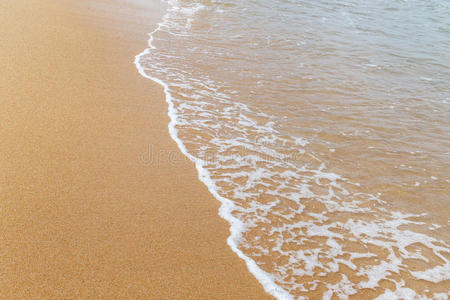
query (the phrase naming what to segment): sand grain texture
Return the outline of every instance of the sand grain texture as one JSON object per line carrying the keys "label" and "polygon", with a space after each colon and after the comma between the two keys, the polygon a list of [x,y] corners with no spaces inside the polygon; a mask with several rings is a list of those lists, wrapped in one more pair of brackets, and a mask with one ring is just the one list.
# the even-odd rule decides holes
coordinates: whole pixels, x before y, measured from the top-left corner
{"label": "sand grain texture", "polygon": [[[227,247],[228,224],[217,216],[219,204],[199,181],[193,164],[185,160],[168,134],[167,107],[161,87],[139,75],[133,63],[134,56],[145,48],[147,35],[157,19],[133,16],[134,7],[117,2],[95,1],[5,0],[0,2],[1,51],[0,102],[0,299],[153,299],[198,298],[263,299],[267,296],[260,285],[247,270],[244,263]],[[158,14],[149,11],[148,15],[154,18]],[[110,13],[118,8],[118,14]]]}

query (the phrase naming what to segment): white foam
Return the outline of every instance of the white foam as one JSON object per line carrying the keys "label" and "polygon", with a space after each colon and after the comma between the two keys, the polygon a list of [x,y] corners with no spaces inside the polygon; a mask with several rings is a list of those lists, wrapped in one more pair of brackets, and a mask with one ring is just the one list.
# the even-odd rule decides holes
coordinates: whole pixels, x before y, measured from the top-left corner
{"label": "white foam", "polygon": [[[335,296],[344,297],[354,294],[361,288],[376,288],[380,281],[404,267],[403,259],[414,258],[428,262],[426,255],[408,250],[415,243],[424,246],[446,263],[420,272],[409,272],[415,278],[436,282],[444,280],[449,273],[448,262],[441,252],[450,252],[447,244],[428,235],[403,229],[407,224],[426,225],[426,223],[412,220],[423,216],[390,211],[383,207],[385,203],[378,194],[374,195],[347,190],[344,186],[360,187],[359,183],[352,182],[340,175],[329,171],[320,157],[306,150],[310,142],[302,137],[284,137],[277,130],[276,118],[262,112],[254,112],[251,108],[235,99],[240,93],[234,89],[226,90],[205,74],[194,74],[194,69],[186,70],[187,65],[166,65],[178,59],[161,52],[163,59],[157,61],[158,49],[154,44],[157,34],[169,34],[171,38],[194,38],[190,31],[198,13],[209,9],[203,5],[170,1],[168,12],[155,30],[149,34],[149,47],[135,57],[135,63],[139,73],[163,86],[169,108],[169,133],[183,154],[195,163],[199,178],[221,204],[219,215],[230,223],[230,235],[226,242],[236,254],[245,261],[249,270],[261,283],[267,292],[279,299],[292,299],[296,290],[306,291],[316,289],[322,282],[329,288],[323,298]],[[368,280],[355,284],[344,275],[336,284],[326,283],[326,275],[338,272],[340,264],[345,265],[361,276],[368,276]],[[380,299],[394,299],[417,294],[401,281],[395,281],[396,291],[386,290]],[[288,257],[285,263],[276,266],[272,273],[265,272],[258,263],[259,257],[272,256]],[[284,149],[295,149],[298,154],[310,158],[307,164],[301,166],[285,153]],[[208,138],[197,135],[191,140],[181,140],[179,130],[201,130]],[[368,249],[364,253],[344,250],[345,240],[354,242]],[[385,260],[378,259],[377,253],[369,252],[368,244],[389,253]],[[299,284],[292,277],[317,276],[310,282]],[[364,267],[358,266],[356,261],[361,258],[371,259],[372,263]],[[253,241],[246,239],[245,234],[254,230],[258,233]],[[285,250],[287,242],[301,247],[295,250]],[[325,244],[318,243],[315,239],[326,237]],[[258,230],[262,224],[268,226],[269,230]],[[316,205],[322,209],[309,212]],[[264,245],[263,241],[271,241],[270,246]],[[212,158],[207,155],[211,152],[215,153]],[[375,216],[374,220],[364,216]],[[341,133],[350,136],[354,133]]]}
{"label": "white foam", "polygon": [[[166,97],[166,101],[169,107],[168,114],[170,118],[169,128],[169,132],[172,138],[176,143],[183,154],[195,163],[198,172],[199,178],[208,188],[208,189],[222,204],[219,211],[219,215],[230,223],[230,235],[226,241],[231,248],[239,257],[245,261],[249,270],[258,280],[263,286],[266,292],[279,299],[293,299],[291,295],[275,283],[271,274],[265,272],[256,264],[254,260],[244,254],[238,247],[241,236],[246,226],[239,220],[233,216],[231,212],[236,208],[233,202],[219,195],[213,182],[210,177],[208,172],[204,167],[205,163],[200,159],[196,158],[189,154],[185,146],[182,141],[178,136],[176,127],[177,123],[177,117],[172,98],[168,85],[161,80],[146,73],[144,67],[139,63],[142,57],[149,54],[152,49],[156,49],[153,43],[153,35],[165,26],[164,21],[166,18],[165,16],[163,22],[159,23],[156,29],[149,34],[150,38],[148,42],[149,47],[135,57],[134,62],[140,74],[145,77],[161,85],[164,89]],[[198,7],[191,12],[194,13],[199,9]],[[169,3],[173,4],[174,0]]]}
{"label": "white foam", "polygon": [[450,279],[450,265],[448,262],[443,266],[439,265],[431,269],[428,269],[424,271],[420,271],[412,272],[410,273],[416,278],[428,281],[437,283],[443,280],[447,280]]}
{"label": "white foam", "polygon": [[[245,230],[245,225],[230,213],[235,209],[235,205],[229,200],[219,195],[216,190],[214,184],[204,166],[204,162],[194,157],[188,153],[185,146],[182,141],[178,137],[176,127],[177,118],[173,106],[172,98],[167,85],[162,81],[145,73],[139,62],[140,57],[149,53],[149,49],[147,49],[135,57],[135,63],[141,75],[156,82],[162,86],[166,95],[166,100],[169,106],[169,116],[171,120],[169,124],[169,132],[171,136],[176,143],[183,154],[195,163],[199,175],[199,179],[207,186],[209,190],[222,204],[219,212],[220,216],[230,223],[230,232],[231,234],[227,240],[228,244],[231,248],[239,257],[245,261],[249,270],[259,281],[263,286],[266,292],[272,295],[278,299],[293,299],[291,295],[282,288],[275,284],[272,276],[258,267],[254,260],[245,255],[238,247],[242,232]],[[154,49],[152,45],[150,39],[149,48]],[[158,27],[154,32],[160,29]]]}

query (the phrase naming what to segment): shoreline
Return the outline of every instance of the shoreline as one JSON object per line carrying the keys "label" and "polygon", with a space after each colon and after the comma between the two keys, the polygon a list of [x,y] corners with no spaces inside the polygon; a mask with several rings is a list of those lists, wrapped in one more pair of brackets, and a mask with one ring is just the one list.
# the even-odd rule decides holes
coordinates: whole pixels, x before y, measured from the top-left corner
{"label": "shoreline", "polygon": [[176,112],[172,99],[172,95],[169,90],[169,86],[163,81],[145,73],[145,70],[139,61],[141,57],[149,54],[149,50],[154,47],[151,42],[153,38],[153,34],[159,29],[159,27],[150,34],[149,47],[135,57],[135,64],[140,74],[144,77],[153,81],[163,87],[166,101],[168,105],[170,122],[169,123],[169,133],[171,137],[177,145],[179,150],[187,160],[194,163],[198,173],[198,180],[204,184],[210,193],[217,201],[221,203],[218,215],[229,223],[230,233],[227,239],[228,245],[237,256],[244,261],[249,272],[259,281],[266,292],[278,299],[291,299],[292,297],[289,293],[275,283],[271,275],[260,268],[253,259],[243,253],[238,247],[239,241],[244,230],[245,226],[240,220],[232,215],[233,210],[236,209],[235,203],[226,198],[221,196],[215,188],[212,180],[208,172],[204,167],[206,163],[190,154],[182,140],[179,137],[176,128]]}
{"label": "shoreline", "polygon": [[[0,184],[3,191],[0,210],[2,226],[0,236],[3,242],[0,252],[0,263],[3,267],[0,283],[0,295],[4,298],[150,298],[239,298],[258,299],[271,298],[227,245],[228,224],[217,215],[219,203],[199,180],[193,163],[184,158],[168,133],[167,107],[162,90],[158,85],[140,76],[132,60],[146,46],[144,27],[156,24],[156,13],[148,13],[153,19],[148,22],[147,14],[128,4],[97,0],[93,6],[75,1],[7,1],[2,3],[1,25],[8,29],[2,62],[7,66],[0,79],[2,94],[7,95],[0,113],[3,156],[0,161],[4,176]],[[117,9],[124,7],[118,14],[113,14]]]}

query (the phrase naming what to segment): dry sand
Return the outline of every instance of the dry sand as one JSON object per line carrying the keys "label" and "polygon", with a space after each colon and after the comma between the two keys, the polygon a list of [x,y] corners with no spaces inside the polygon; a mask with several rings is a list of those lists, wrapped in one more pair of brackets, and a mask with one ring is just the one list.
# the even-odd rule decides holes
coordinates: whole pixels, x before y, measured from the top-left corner
{"label": "dry sand", "polygon": [[260,285],[226,244],[228,224],[217,216],[219,204],[199,181],[193,164],[185,160],[168,134],[167,107],[161,87],[138,74],[133,63],[134,56],[146,47],[147,34],[161,12],[161,7],[147,10],[117,1],[1,0],[0,5],[0,59],[2,68],[0,79],[0,299],[139,299],[202,298],[261,299],[267,297]]}

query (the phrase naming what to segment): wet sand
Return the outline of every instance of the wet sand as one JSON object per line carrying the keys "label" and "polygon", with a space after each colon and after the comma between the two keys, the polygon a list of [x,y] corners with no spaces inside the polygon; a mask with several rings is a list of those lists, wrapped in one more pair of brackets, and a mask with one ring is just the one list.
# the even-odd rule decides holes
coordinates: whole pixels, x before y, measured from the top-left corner
{"label": "wet sand", "polygon": [[0,97],[0,299],[140,299],[199,298],[262,299],[268,296],[240,259],[227,247],[228,224],[217,216],[219,204],[199,181],[193,164],[185,160],[168,134],[167,104],[161,87],[139,75],[133,63],[134,56],[146,47],[147,34],[160,16],[161,7],[146,11],[122,2],[107,1],[5,0],[0,3],[1,48]]}

